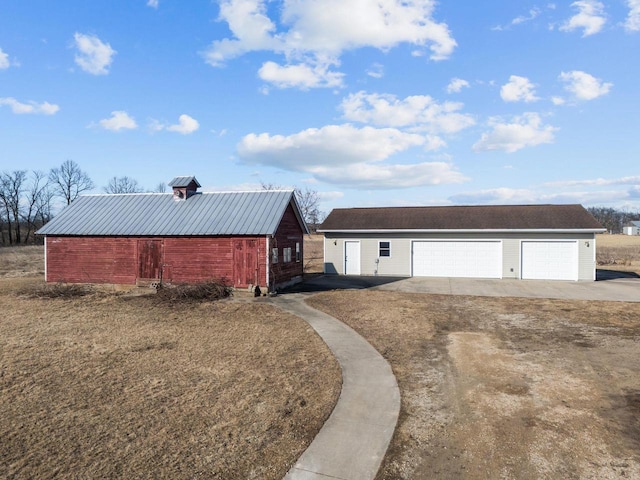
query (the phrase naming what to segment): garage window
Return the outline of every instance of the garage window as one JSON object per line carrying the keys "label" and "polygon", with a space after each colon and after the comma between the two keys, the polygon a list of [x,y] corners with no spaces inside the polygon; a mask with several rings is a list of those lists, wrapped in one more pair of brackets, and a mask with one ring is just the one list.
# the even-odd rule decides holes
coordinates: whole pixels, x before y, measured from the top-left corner
{"label": "garage window", "polygon": [[379,244],[379,257],[390,257],[390,242],[388,241],[380,241]]}

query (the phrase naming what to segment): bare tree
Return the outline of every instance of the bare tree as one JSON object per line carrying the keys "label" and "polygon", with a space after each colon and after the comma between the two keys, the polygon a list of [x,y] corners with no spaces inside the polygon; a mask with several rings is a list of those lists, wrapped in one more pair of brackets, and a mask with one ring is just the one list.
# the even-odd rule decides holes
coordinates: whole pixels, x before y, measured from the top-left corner
{"label": "bare tree", "polygon": [[634,212],[627,210],[619,210],[609,207],[604,207],[591,207],[587,208],[590,214],[594,216],[598,222],[599,222],[611,233],[621,233],[623,229],[624,224],[630,221],[640,219],[640,211]]}
{"label": "bare tree", "polygon": [[[294,192],[302,215],[309,228],[313,231],[321,223],[325,216],[323,212],[320,211],[320,202],[321,200],[319,192],[306,187],[303,191],[300,187],[295,187]],[[279,190],[283,188],[277,184],[261,182],[261,186],[263,190]]]}
{"label": "bare tree", "polygon": [[20,216],[21,202],[21,198],[23,191],[23,184],[26,178],[27,170],[17,170],[10,173],[4,171],[0,176],[0,203],[2,203],[8,227],[8,236],[9,244],[16,243],[21,243]]}
{"label": "bare tree", "polygon": [[[39,209],[47,206],[48,203],[50,209],[50,193],[48,189],[47,175],[41,171],[33,171],[31,175],[31,180],[27,186],[23,201],[23,212],[21,215],[22,222],[26,224],[27,229],[24,239],[24,243],[28,243],[31,235],[37,228],[37,219],[43,217],[40,213]],[[45,200],[48,196],[48,201]]]}
{"label": "bare tree", "polygon": [[[3,246],[4,245],[12,243],[12,227],[10,209],[9,203],[7,202],[8,196],[8,186],[6,182],[4,173],[0,173],[0,234]],[[5,235],[5,225],[8,226],[7,235]]]}
{"label": "bare tree", "polygon": [[66,160],[60,167],[51,169],[49,173],[49,181],[54,194],[63,198],[68,205],[79,196],[82,192],[90,190],[95,187],[88,174],[82,171],[77,163],[72,160]]}
{"label": "bare tree", "polygon": [[50,221],[52,217],[52,202],[55,195],[51,189],[49,184],[47,183],[41,192],[37,200],[37,215],[40,226],[44,225]]}
{"label": "bare tree", "polygon": [[156,193],[164,193],[167,191],[167,187],[166,183],[162,182],[159,182],[156,186],[153,192]]}
{"label": "bare tree", "polygon": [[261,181],[261,186],[262,190],[270,190],[268,191],[277,190],[283,190],[284,188],[279,184],[271,183],[267,183],[263,181]]}
{"label": "bare tree", "polygon": [[324,218],[324,214],[319,208],[321,199],[319,193],[315,190],[310,189],[307,187],[303,190],[297,187],[295,191],[299,207],[307,225],[309,226],[310,230],[314,231]]}
{"label": "bare tree", "polygon": [[108,185],[104,189],[105,193],[113,194],[132,193],[140,193],[144,190],[140,186],[136,180],[126,176],[120,177],[114,177],[109,180]]}

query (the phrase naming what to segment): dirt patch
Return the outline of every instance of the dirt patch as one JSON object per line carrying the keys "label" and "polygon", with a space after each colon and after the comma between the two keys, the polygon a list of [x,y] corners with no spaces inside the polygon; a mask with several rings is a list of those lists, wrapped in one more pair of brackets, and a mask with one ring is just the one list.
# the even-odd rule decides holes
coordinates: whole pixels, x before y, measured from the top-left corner
{"label": "dirt patch", "polygon": [[640,305],[628,303],[424,295],[374,291],[338,291],[316,295],[308,302],[344,321],[368,339],[390,361],[401,390],[402,406],[399,424],[378,479],[467,478],[640,478]]}
{"label": "dirt patch", "polygon": [[340,368],[320,338],[305,322],[263,303],[209,302],[169,305],[154,298],[93,294],[78,298],[33,299],[15,294],[37,280],[19,278],[0,280],[0,310],[4,313],[0,326],[0,435],[2,439],[1,478],[281,478],[313,439],[332,410],[340,390]]}

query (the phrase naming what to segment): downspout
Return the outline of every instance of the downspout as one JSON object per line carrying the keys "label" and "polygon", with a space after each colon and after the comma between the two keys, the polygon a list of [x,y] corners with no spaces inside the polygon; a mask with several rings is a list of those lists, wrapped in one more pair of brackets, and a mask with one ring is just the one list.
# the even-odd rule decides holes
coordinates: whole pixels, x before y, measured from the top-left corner
{"label": "downspout", "polygon": [[593,254],[592,252],[593,258],[593,281],[597,281],[597,265],[596,246],[597,248],[596,241],[597,236],[594,232],[592,241],[593,247]]}

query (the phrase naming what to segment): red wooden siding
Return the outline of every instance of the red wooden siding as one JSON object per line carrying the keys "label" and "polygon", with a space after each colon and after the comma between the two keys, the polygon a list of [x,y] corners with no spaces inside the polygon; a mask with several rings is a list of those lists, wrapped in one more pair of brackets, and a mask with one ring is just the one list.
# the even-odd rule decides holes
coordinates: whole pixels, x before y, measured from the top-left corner
{"label": "red wooden siding", "polygon": [[112,283],[135,284],[137,271],[136,252],[138,239],[132,238],[98,237],[46,237],[47,282],[92,283]]}
{"label": "red wooden siding", "polygon": [[238,288],[258,284],[266,286],[266,237],[177,237],[155,238],[121,237],[61,237],[47,236],[47,282],[135,284],[137,279],[161,279],[166,282],[181,283],[192,283],[221,278],[225,278]]}
{"label": "red wooden siding", "polygon": [[[277,230],[275,236],[272,240],[271,248],[277,247],[279,256],[277,264],[271,265],[270,278],[271,282],[276,284],[285,282],[295,277],[302,275],[304,267],[303,258],[303,241],[304,233],[299,223],[291,205],[289,205]],[[292,252],[291,262],[285,263],[283,253],[285,248],[291,248]],[[296,263],[296,243],[300,244],[300,261]]]}

